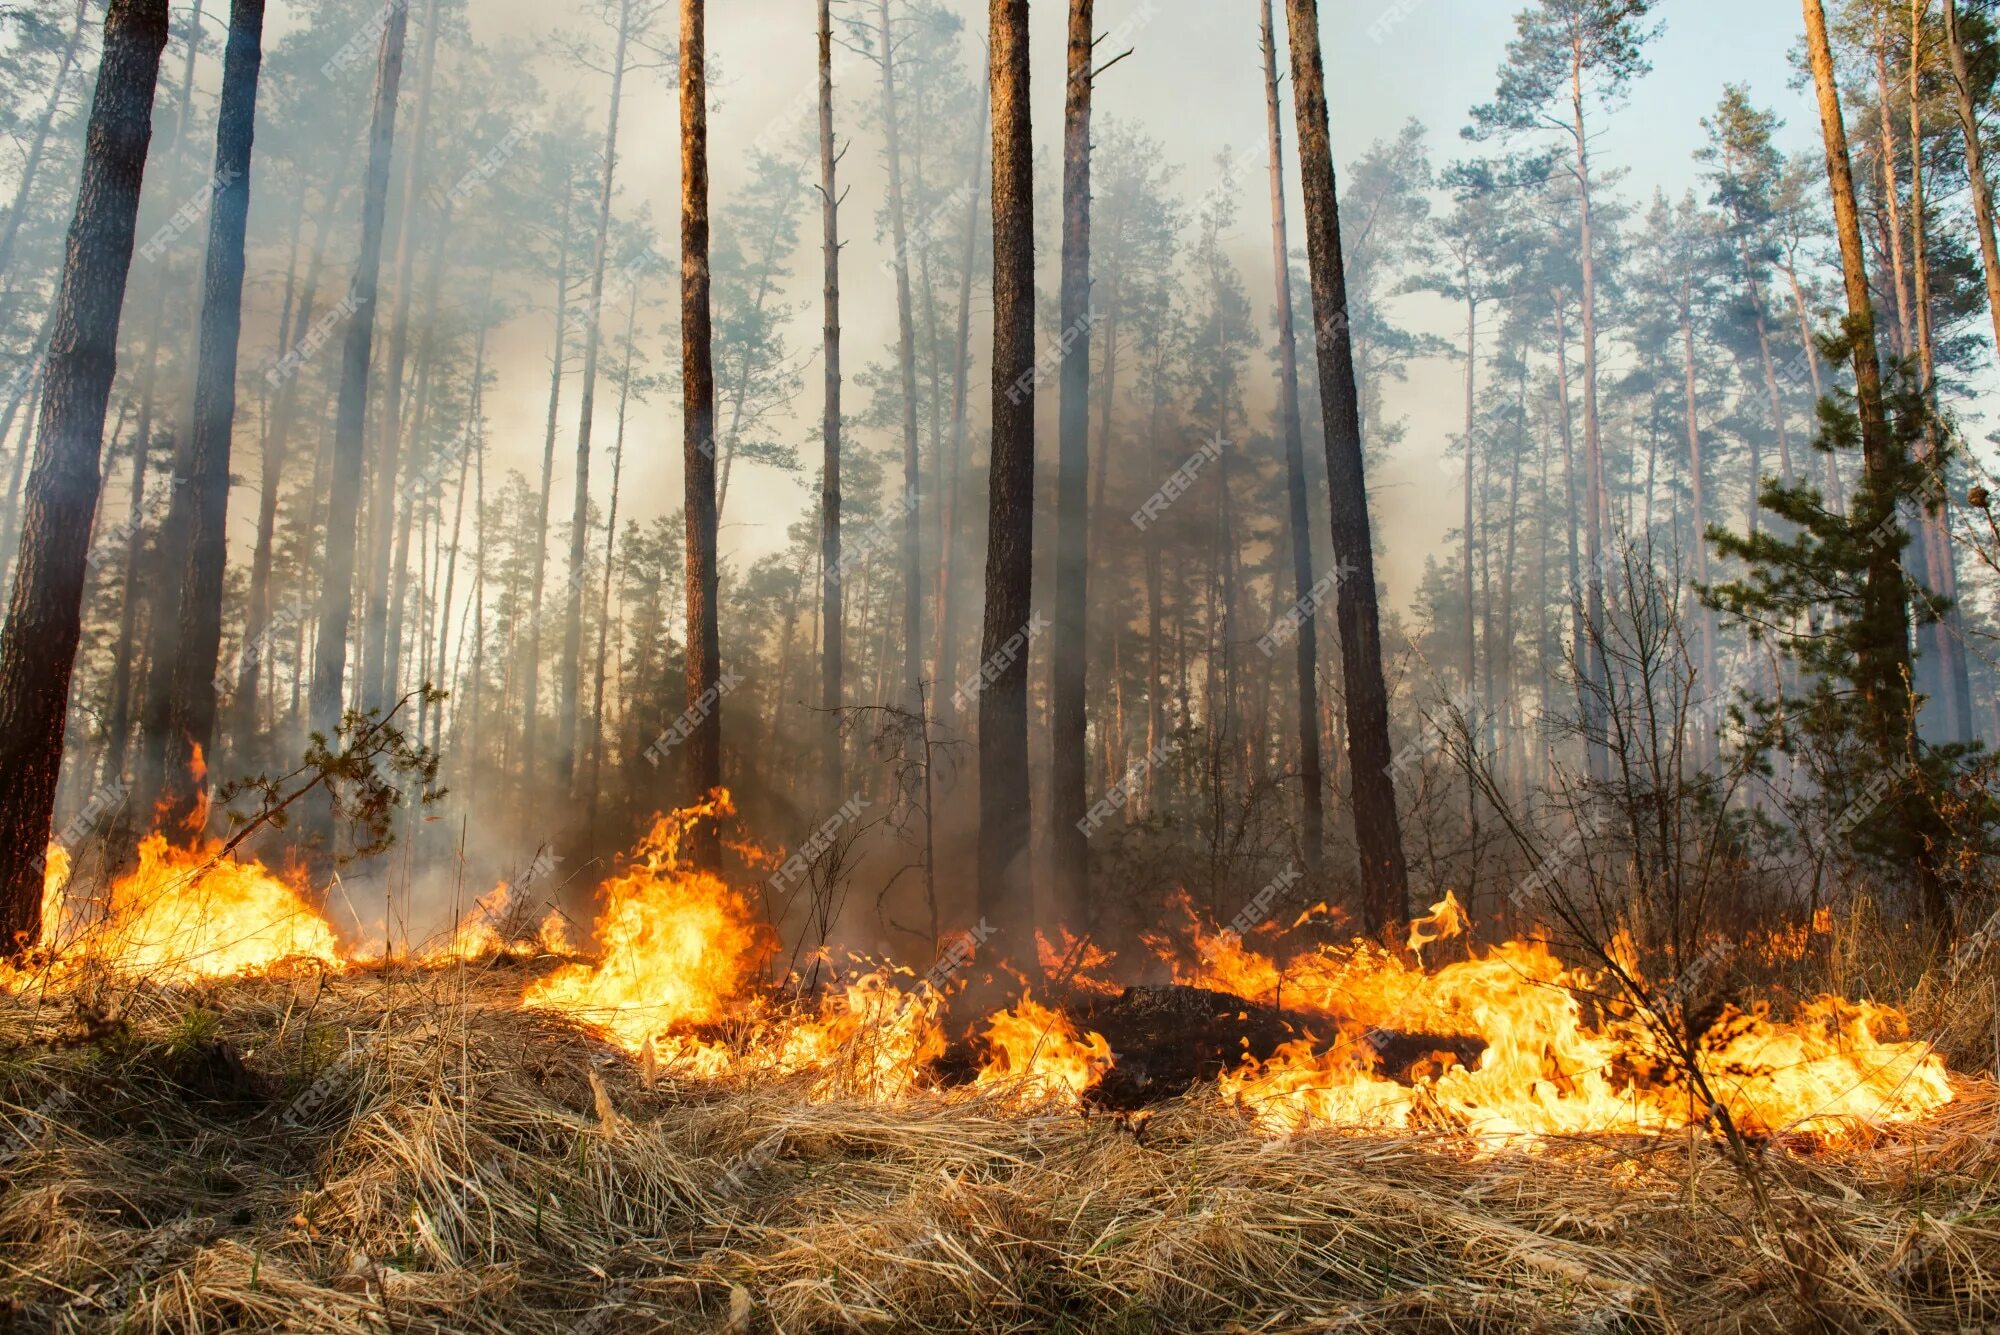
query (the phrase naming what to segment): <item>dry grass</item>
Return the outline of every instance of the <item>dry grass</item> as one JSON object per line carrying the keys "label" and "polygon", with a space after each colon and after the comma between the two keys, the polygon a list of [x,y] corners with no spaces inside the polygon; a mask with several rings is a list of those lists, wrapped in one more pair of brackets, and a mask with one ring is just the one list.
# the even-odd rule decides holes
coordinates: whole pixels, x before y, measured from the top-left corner
{"label": "dry grass", "polygon": [[516,1012],[521,968],[248,981],[206,991],[129,991],[90,1010],[14,998],[0,1003],[1,1322],[18,1329],[603,1332],[670,1330],[1206,1331],[1453,1330],[1960,1330],[2000,1319],[2000,1221],[1992,1205],[2000,1095],[1971,1081],[1941,1119],[1888,1140],[1832,1154],[1768,1150],[1763,1211],[1709,1141],[1561,1144],[1540,1153],[1475,1157],[1453,1142],[1322,1134],[1265,1142],[1208,1090],[1164,1108],[1139,1138],[1110,1118],[1019,1114],[964,1091],[885,1106],[807,1101],[801,1085],[644,1084],[638,1067],[557,1018]]}

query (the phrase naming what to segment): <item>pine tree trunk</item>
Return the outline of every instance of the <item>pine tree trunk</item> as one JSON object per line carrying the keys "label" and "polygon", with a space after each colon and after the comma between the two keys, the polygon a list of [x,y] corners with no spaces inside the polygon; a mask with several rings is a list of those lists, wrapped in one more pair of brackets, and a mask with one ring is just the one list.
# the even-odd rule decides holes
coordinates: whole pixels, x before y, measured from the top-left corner
{"label": "pine tree trunk", "polygon": [[902,559],[903,587],[902,697],[898,706],[916,713],[922,712],[921,619],[921,583],[919,561],[920,516],[917,501],[920,473],[913,313],[895,75],[894,47],[888,0],[878,0],[882,114],[888,175],[888,213],[890,222],[896,287],[903,455]]}
{"label": "pine tree trunk", "polygon": [[586,804],[586,833],[594,846],[601,791],[605,734],[603,719],[607,660],[612,650],[610,639],[612,592],[614,583],[618,509],[622,479],[622,465],[629,403],[634,372],[634,355],[639,285],[634,284],[629,298],[612,457],[612,480],[607,514],[603,580],[601,590],[591,712],[592,726],[589,775],[585,790]]}
{"label": "pine tree trunk", "polygon": [[115,369],[118,324],[132,255],[159,63],[167,39],[167,0],[110,0],[77,198],[43,377],[38,442],[25,497],[25,518],[6,622],[0,632],[0,940],[9,951],[34,942],[39,929],[44,860],[63,755],[70,681],[79,637],[91,522],[98,496],[101,437]]}
{"label": "pine tree trunk", "polygon": [[1309,264],[1312,282],[1320,388],[1324,414],[1334,557],[1340,572],[1336,596],[1346,702],[1356,838],[1360,858],[1364,929],[1372,934],[1396,927],[1408,919],[1407,878],[1392,776],[1387,691],[1382,668],[1380,627],[1351,335],[1319,39],[1317,0],[1286,0]]}
{"label": "pine tree trunk", "polygon": [[583,586],[587,574],[590,449],[594,413],[596,376],[601,339],[602,300],[617,152],[619,117],[633,0],[621,0],[608,114],[585,339],[569,554],[569,595],[565,615],[561,665],[559,673],[556,766],[558,781],[566,792],[573,784],[580,692]]}
{"label": "pine tree trunk", "polygon": [[[1710,582],[1705,471],[1702,434],[1699,426],[1696,371],[1697,365],[1691,306],[1692,296],[1690,279],[1683,277],[1680,295],[1680,323],[1684,356],[1685,422],[1688,446],[1695,578],[1704,587]],[[1717,673],[1715,621],[1713,611],[1704,603],[1700,610],[1700,677],[1705,694],[1702,715],[1703,733],[1695,751],[1698,762],[1712,757],[1718,722],[1717,707],[1721,697],[1721,683]]]}
{"label": "pine tree trunk", "polygon": [[[396,686],[389,675],[389,591],[392,545],[395,534],[404,424],[403,391],[416,255],[416,223],[424,178],[436,49],[440,26],[439,0],[429,0],[419,61],[418,90],[398,218],[396,294],[389,335],[387,364],[382,379],[382,408],[377,449],[372,464],[373,494],[368,507],[368,541],[360,693],[363,708],[384,708]],[[399,7],[407,17],[407,0],[400,0]]]}
{"label": "pine tree trunk", "polygon": [[1588,684],[1582,695],[1587,757],[1591,774],[1608,776],[1609,762],[1605,750],[1606,727],[1605,710],[1609,692],[1608,667],[1603,658],[1605,561],[1603,548],[1609,526],[1598,395],[1596,276],[1588,139],[1584,111],[1582,54],[1572,58],[1571,73],[1575,168],[1579,194],[1579,260],[1581,276],[1581,323],[1586,491],[1585,554],[1588,568],[1585,589],[1585,628],[1579,665]]}
{"label": "pine tree trunk", "polygon": [[184,483],[189,502],[186,566],[182,578],[166,755],[167,820],[178,825],[196,808],[205,756],[214,750],[231,451],[236,405],[236,386],[257,96],[261,65],[265,0],[232,0],[216,141],[214,191],[205,272],[189,473]]}
{"label": "pine tree trunk", "polygon": [[1925,466],[1937,473],[1937,503],[1920,499],[1918,517],[1930,590],[1948,601],[1944,614],[1924,628],[1931,647],[1945,741],[1960,742],[1971,740],[1970,683],[1963,642],[1954,554],[1949,525],[1949,488],[1945,481],[1949,464],[1939,430],[1932,328],[1920,75],[1921,21],[1925,0],[1912,0],[1910,12],[1909,126],[1911,163],[1912,262],[1916,337],[1924,400],[1930,418],[1925,422]]}
{"label": "pine tree trunk", "polygon": [[571,228],[572,181],[566,175],[559,237],[555,311],[554,344],[542,456],[536,533],[541,536],[533,551],[525,670],[520,787],[524,807],[532,801],[538,752],[542,616],[547,564],[547,529],[553,481],[553,465],[566,346],[569,281],[569,248]]}
{"label": "pine tree trunk", "polygon": [[1000,937],[995,954],[1032,960],[1035,910],[1031,864],[1026,640],[1032,609],[1034,490],[1034,256],[1031,117],[1029,99],[1029,29],[1027,0],[989,0],[989,43],[993,181],[994,318],[988,532],[982,650],[985,683],[979,695],[980,826],[977,844],[977,913]]}
{"label": "pine tree trunk", "polygon": [[950,451],[944,471],[943,514],[939,580],[939,609],[936,633],[935,676],[941,687],[934,695],[933,711],[939,722],[948,726],[955,720],[957,688],[957,628],[956,557],[960,545],[959,524],[970,509],[962,493],[964,484],[971,343],[971,302],[981,200],[983,156],[977,146],[988,136],[988,99],[980,98],[980,124],[974,138],[958,296]]}
{"label": "pine tree trunk", "polygon": [[352,616],[368,385],[397,102],[408,16],[406,0],[392,0],[378,61],[373,98],[356,278],[349,300],[353,308],[346,330],[336,417],[314,666],[308,709],[311,729],[332,739],[343,716],[349,629]]}
{"label": "pine tree trunk", "polygon": [[[1855,499],[1854,523],[1863,530],[1876,528],[1893,516],[1902,463],[1885,414],[1882,374],[1850,158],[1821,0],[1801,0],[1806,23],[1808,61],[1816,88],[1845,287],[1864,460],[1865,485]],[[1863,596],[1863,615],[1869,624],[1869,640],[1859,649],[1858,686],[1869,710],[1877,755],[1884,766],[1897,764],[1907,745],[1909,718],[1907,689],[1909,616],[1897,547],[1890,540],[1875,541]]]}
{"label": "pine tree trunk", "polygon": [[1088,874],[1088,847],[1083,825],[1087,803],[1087,685],[1088,419],[1090,384],[1090,143],[1093,0],[1069,0],[1065,106],[1060,311],[1063,345],[1060,372],[1053,636],[1051,656],[1051,785],[1050,810],[1055,900],[1060,921],[1082,933],[1093,921]]}
{"label": "pine tree trunk", "polygon": [[[718,622],[715,394],[711,340],[705,33],[705,0],[680,0],[680,93],[682,176],[681,248],[686,544],[687,697],[693,728],[686,744],[688,771],[696,799],[721,788],[721,675]],[[714,821],[701,821],[690,838],[694,864],[713,869],[720,864],[720,836]]]}
{"label": "pine tree trunk", "polygon": [[822,469],[820,507],[821,622],[822,626],[820,689],[823,801],[829,809],[842,802],[841,710],[843,705],[844,630],[841,600],[841,395],[837,159],[834,138],[830,0],[818,0],[818,117],[823,239],[823,350]]}
{"label": "pine tree trunk", "polygon": [[1949,49],[1955,100],[1965,151],[1966,171],[1991,319],[1993,323],[1996,349],[2000,349],[2000,242],[1997,243],[1990,181],[1984,170],[1980,130],[1967,58],[1958,28],[1957,0],[1943,0],[1947,45]]}

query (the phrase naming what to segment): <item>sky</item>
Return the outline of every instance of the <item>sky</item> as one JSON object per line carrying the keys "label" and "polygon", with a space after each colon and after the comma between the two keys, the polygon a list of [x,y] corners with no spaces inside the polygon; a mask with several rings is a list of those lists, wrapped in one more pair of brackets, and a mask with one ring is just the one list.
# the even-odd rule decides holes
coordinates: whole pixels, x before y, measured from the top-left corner
{"label": "sky", "polygon": [[[1785,118],[1780,147],[1806,149],[1817,143],[1816,113],[1789,63],[1802,23],[1790,0],[1665,0],[1657,6],[1662,32],[1647,50],[1653,66],[1592,146],[1599,167],[1625,173],[1618,192],[1641,207],[1656,185],[1675,196],[1696,183],[1701,120],[1733,81]],[[1433,158],[1441,165],[1458,154],[1469,107],[1490,97],[1518,6],[1509,0],[1336,0],[1320,5],[1336,169],[1413,116],[1428,127]],[[1199,182],[1224,147],[1262,162],[1265,131],[1256,0],[1098,0],[1096,24],[1133,53],[1099,80],[1095,114],[1142,123],[1182,164],[1182,180]],[[711,118],[711,207],[740,185],[750,142],[789,141],[812,123],[815,50],[812,0],[711,0],[708,39],[716,106]],[[1389,536],[1379,568],[1392,606],[1409,606],[1427,554],[1437,549],[1462,504],[1443,460],[1462,412],[1462,368],[1444,359],[1412,366],[1407,383],[1391,386],[1388,411],[1408,422],[1405,441],[1369,478],[1377,530]],[[845,360],[850,369],[890,356],[895,337],[893,296],[869,222],[886,185],[873,136],[867,132],[841,165],[846,190],[843,310]],[[674,91],[662,74],[647,74],[632,92],[620,154],[621,213],[646,201],[669,246],[678,232],[678,129]],[[538,456],[546,406],[547,320],[519,321],[495,351],[502,378],[488,399],[493,437],[504,461],[525,468]],[[678,405],[661,398],[636,413],[627,447],[629,504],[643,517],[672,510],[680,498]],[[764,472],[733,489],[723,550],[741,562],[782,546],[786,527],[809,503],[800,482]],[[1033,124],[1040,170],[1057,169],[1065,5],[1032,0]],[[473,0],[472,23],[480,39],[527,38],[545,50],[556,31],[591,31],[591,0]],[[1272,286],[1261,177],[1229,246],[1264,322]],[[806,354],[818,344],[817,215],[805,217],[791,300],[802,307],[791,345]],[[837,119],[861,115],[857,99],[873,97],[872,68],[848,52],[835,53]],[[551,65],[543,73],[556,97],[602,108],[605,80]],[[816,447],[818,377],[814,355],[790,433],[808,459]],[[1401,298],[1406,322],[1447,335],[1455,318],[1429,297]],[[978,0],[954,0],[965,21],[968,58],[980,53],[987,13]],[[671,322],[676,292],[658,291],[659,322]],[[1296,170],[1288,172],[1295,242],[1299,211]],[[1038,255],[1044,282],[1053,282],[1053,254]],[[1257,362],[1253,381],[1275,375]],[[1053,394],[1042,422],[1052,432]],[[573,432],[574,392],[565,425]]]}

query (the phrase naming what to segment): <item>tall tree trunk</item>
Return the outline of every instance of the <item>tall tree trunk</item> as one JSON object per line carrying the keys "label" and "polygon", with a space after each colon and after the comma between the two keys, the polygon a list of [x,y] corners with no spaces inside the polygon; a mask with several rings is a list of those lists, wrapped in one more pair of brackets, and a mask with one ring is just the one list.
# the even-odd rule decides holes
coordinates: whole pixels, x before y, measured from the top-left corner
{"label": "tall tree trunk", "polygon": [[[1464,379],[1464,442],[1462,540],[1462,590],[1466,642],[1464,653],[1465,692],[1469,695],[1477,690],[1478,646],[1475,624],[1474,577],[1473,573],[1475,525],[1475,463],[1477,332],[1477,304],[1470,263],[1462,267],[1462,279],[1466,295],[1466,367]],[[1469,857],[1468,902],[1476,890],[1478,836],[1479,832],[1477,777],[1468,770],[1466,788],[1466,822]]]}
{"label": "tall tree trunk", "polygon": [[[441,204],[425,283],[423,333],[419,339],[413,388],[414,409],[407,434],[409,449],[400,452],[406,488],[428,470],[428,458],[420,453],[431,411],[439,331],[439,293],[448,267],[454,202],[448,198]],[[411,503],[395,506],[395,544],[388,572],[387,624],[382,667],[385,695],[392,700],[401,694],[403,682],[404,619],[407,600],[410,537],[413,517],[421,507],[412,494]],[[426,718],[429,704],[419,701],[418,720]]]}
{"label": "tall tree trunk", "polygon": [[110,0],[99,73],[44,375],[36,456],[27,485],[24,527],[4,630],[0,628],[0,940],[10,952],[35,940],[40,924],[44,860],[63,754],[70,681],[79,638],[90,529],[98,497],[101,436],[115,369],[118,325],[133,248],[159,62],[167,39],[167,0]]}
{"label": "tall tree trunk", "polygon": [[[705,0],[681,0],[679,53],[682,175],[681,249],[686,551],[687,700],[693,727],[686,745],[688,771],[697,798],[721,787],[721,675],[718,622],[715,396],[711,338],[705,40]],[[715,869],[720,860],[720,836],[715,821],[702,821],[691,836],[691,851],[697,865]]]}
{"label": "tall tree trunk", "polygon": [[634,355],[639,285],[633,284],[628,303],[612,459],[612,480],[607,514],[603,580],[601,590],[591,712],[592,728],[589,775],[586,787],[586,832],[594,845],[601,790],[605,733],[603,721],[607,658],[611,652],[610,636],[612,596],[615,572],[616,528],[622,478],[622,464],[629,403],[634,372]]}
{"label": "tall tree trunk", "polygon": [[1604,545],[1609,516],[1603,457],[1598,392],[1596,278],[1589,150],[1584,110],[1583,58],[1580,49],[1572,55],[1571,77],[1575,170],[1579,193],[1579,258],[1581,278],[1580,331],[1583,363],[1584,443],[1587,495],[1585,532],[1588,575],[1585,590],[1586,633],[1583,638],[1584,656],[1579,665],[1591,685],[1584,691],[1583,709],[1588,763],[1593,774],[1608,775],[1605,708],[1609,692],[1608,666],[1601,652],[1604,630]]}
{"label": "tall tree trunk", "polygon": [[521,791],[524,807],[533,797],[538,752],[542,616],[547,564],[547,530],[553,479],[553,465],[566,346],[569,279],[569,252],[573,182],[566,176],[558,248],[554,342],[542,458],[536,531],[540,538],[533,551],[523,705]]}
{"label": "tall tree trunk", "polygon": [[1317,0],[1286,0],[1316,338],[1331,506],[1331,535],[1337,576],[1337,612],[1346,700],[1355,828],[1361,869],[1364,928],[1372,935],[1408,921],[1407,878],[1392,776],[1387,691],[1382,667],[1380,629],[1351,334],[1319,39]]}
{"label": "tall tree trunk", "polygon": [[1001,938],[996,954],[1030,960],[1035,912],[1031,863],[1026,640],[1032,607],[1034,491],[1034,360],[1033,200],[1028,0],[989,0],[989,37],[994,237],[994,318],[988,532],[982,648],[984,686],[979,695],[980,825],[977,844],[977,913]]}
{"label": "tall tree trunk", "polygon": [[189,512],[186,563],[181,585],[165,775],[169,819],[177,825],[196,809],[203,756],[213,751],[217,705],[216,683],[222,623],[227,514],[251,174],[265,0],[232,0],[216,138],[214,193],[205,270],[189,473],[185,481]]}
{"label": "tall tree trunk", "polygon": [[[389,674],[389,588],[403,438],[403,390],[417,245],[416,228],[424,178],[436,49],[440,29],[439,0],[428,0],[419,59],[418,88],[398,220],[396,295],[389,334],[388,357],[382,380],[382,405],[378,443],[372,466],[373,494],[368,507],[368,540],[360,692],[363,708],[383,708],[396,687]],[[408,0],[397,0],[406,23]]]}
{"label": "tall tree trunk", "polygon": [[897,305],[903,456],[902,556],[903,602],[902,707],[918,714],[923,710],[921,647],[921,584],[919,564],[920,515],[917,502],[920,473],[914,333],[907,232],[895,76],[894,46],[888,0],[878,0],[882,109],[888,177],[888,212],[891,226]]}
{"label": "tall tree trunk", "polygon": [[[1685,423],[1688,442],[1695,576],[1704,587],[1710,582],[1705,469],[1698,412],[1696,351],[1692,318],[1692,282],[1684,276],[1681,284],[1679,309],[1684,358]],[[1702,714],[1703,734],[1695,752],[1698,761],[1711,756],[1716,739],[1717,707],[1721,697],[1721,683],[1717,673],[1715,622],[1712,610],[1703,604],[1700,611],[1700,676],[1706,695]]]}
{"label": "tall tree trunk", "polygon": [[558,782],[567,790],[573,783],[580,690],[583,584],[587,574],[590,449],[595,399],[595,384],[601,338],[602,298],[614,185],[620,110],[633,0],[620,0],[618,32],[615,47],[585,339],[569,556],[569,598],[565,614],[561,667],[559,672],[556,765]]}
{"label": "tall tree trunk", "polygon": [[[258,508],[238,679],[232,703],[233,729],[241,751],[258,731],[261,676],[273,654],[267,654],[271,614],[271,590],[277,517],[283,473],[288,459],[297,398],[297,376],[284,380],[268,407],[269,417],[263,441]],[[280,358],[290,351],[313,318],[329,228],[324,214],[319,220],[314,246],[296,302],[289,302],[289,318],[281,322],[277,346]],[[337,212],[338,193],[329,185],[326,214]],[[302,223],[307,192],[302,185],[300,199]]]}
{"label": "tall tree trunk", "polygon": [[1925,628],[1935,666],[1935,676],[1946,741],[1959,742],[1971,740],[1970,682],[1962,636],[1954,553],[1949,524],[1948,460],[1939,428],[1933,343],[1925,187],[1921,86],[1922,19],[1928,0],[1910,0],[1909,125],[1911,164],[1911,214],[1915,331],[1927,418],[1924,432],[1925,466],[1938,474],[1937,503],[1920,498],[1918,515],[1929,588],[1948,601],[1943,615]]}
{"label": "tall tree trunk", "polygon": [[841,717],[844,634],[841,595],[841,398],[838,213],[840,198],[836,183],[837,154],[834,140],[830,0],[818,0],[818,118],[823,238],[823,348],[822,469],[820,507],[820,540],[822,647],[820,688],[823,801],[830,810],[842,801]]}
{"label": "tall tree trunk", "polygon": [[1091,319],[1090,228],[1090,138],[1094,0],[1069,0],[1065,107],[1060,310],[1063,352],[1060,366],[1056,538],[1051,687],[1051,820],[1055,901],[1060,920],[1084,932],[1093,921],[1088,874],[1088,846],[1083,824],[1087,805],[1087,625],[1089,334]]}
{"label": "tall tree trunk", "polygon": [[311,729],[332,738],[342,718],[349,630],[353,607],[355,566],[369,374],[397,102],[408,17],[407,0],[393,0],[379,55],[373,98],[355,284],[349,297],[353,308],[344,338],[342,372],[337,407],[314,666],[308,709]]}
{"label": "tall tree trunk", "polygon": [[1877,30],[1874,48],[1878,98],[1878,158],[1884,202],[1883,226],[1891,263],[1892,284],[1890,295],[1895,299],[1899,355],[1908,358],[1915,354],[1913,315],[1900,212],[1898,177],[1898,157],[1890,112],[1892,91],[1887,54],[1889,11],[1885,8]]}
{"label": "tall tree trunk", "polygon": [[[1866,483],[1855,499],[1854,522],[1862,530],[1878,529],[1893,516],[1902,465],[1885,413],[1881,366],[1847,140],[1821,0],[1803,0],[1809,65],[1815,83],[1846,293]],[[1884,766],[1897,764],[1907,748],[1909,721],[1907,688],[1909,617],[1897,547],[1892,541],[1874,541],[1863,596],[1863,613],[1871,630],[1858,655],[1858,686],[1867,704],[1879,759]]]}
{"label": "tall tree trunk", "polygon": [[957,689],[957,611],[956,572],[960,517],[970,509],[963,495],[968,421],[967,413],[971,349],[971,301],[985,163],[977,146],[987,138],[988,99],[979,99],[981,118],[972,151],[959,288],[950,449],[943,472],[945,491],[939,502],[946,507],[941,528],[938,617],[936,631],[935,677],[942,687],[934,694],[933,709],[940,721],[949,725],[955,718]]}
{"label": "tall tree trunk", "polygon": [[1943,0],[1947,45],[1949,49],[1954,95],[1965,150],[1966,170],[1996,346],[2000,350],[2000,245],[1996,238],[1991,186],[1984,170],[1980,129],[1967,58],[1958,27],[1957,0]]}

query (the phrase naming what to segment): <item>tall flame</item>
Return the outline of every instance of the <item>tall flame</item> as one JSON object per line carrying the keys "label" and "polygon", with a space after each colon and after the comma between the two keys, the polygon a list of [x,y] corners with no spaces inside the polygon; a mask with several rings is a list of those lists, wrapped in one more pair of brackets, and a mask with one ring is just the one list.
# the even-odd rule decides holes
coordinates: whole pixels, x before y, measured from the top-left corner
{"label": "tall flame", "polygon": [[173,845],[157,831],[140,842],[136,867],[114,880],[101,898],[93,901],[62,893],[68,863],[52,856],[45,876],[43,946],[53,960],[53,972],[62,975],[91,960],[116,972],[163,983],[181,983],[265,972],[287,960],[307,960],[338,968],[343,959],[332,926],[293,886],[258,863],[219,855],[215,844],[204,842],[191,847]]}

